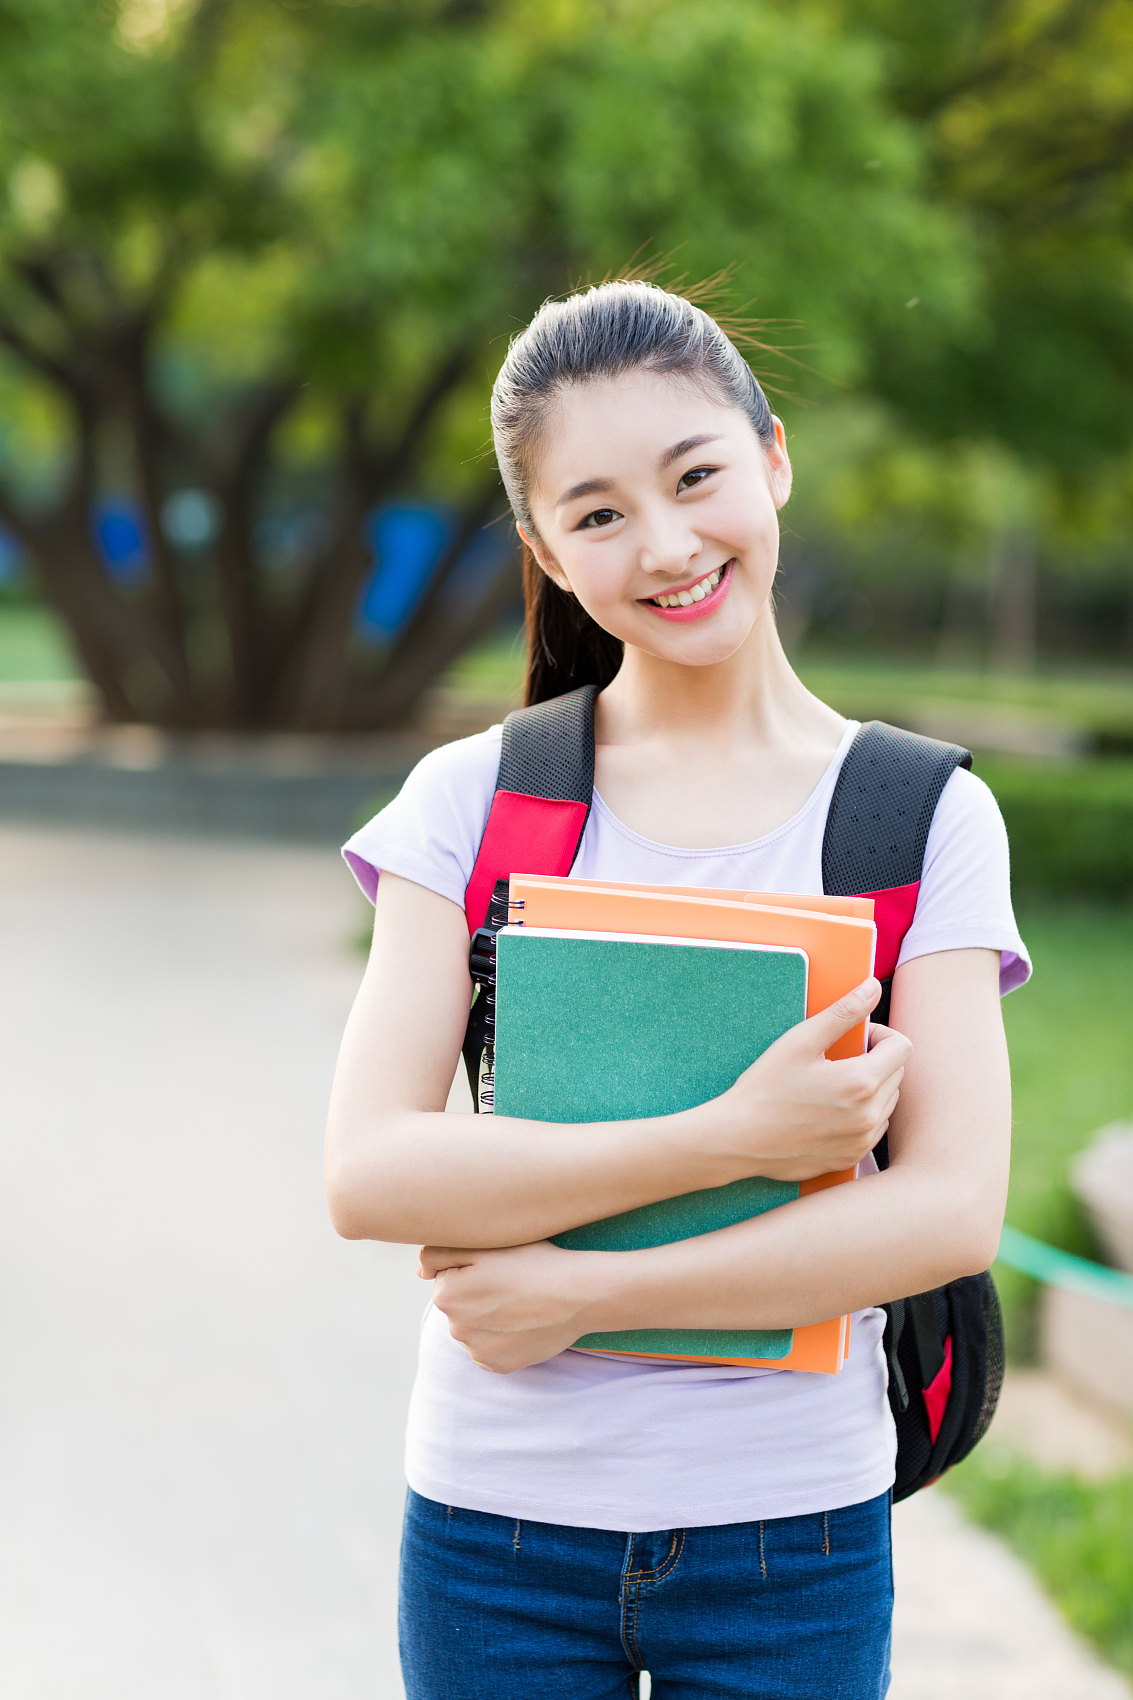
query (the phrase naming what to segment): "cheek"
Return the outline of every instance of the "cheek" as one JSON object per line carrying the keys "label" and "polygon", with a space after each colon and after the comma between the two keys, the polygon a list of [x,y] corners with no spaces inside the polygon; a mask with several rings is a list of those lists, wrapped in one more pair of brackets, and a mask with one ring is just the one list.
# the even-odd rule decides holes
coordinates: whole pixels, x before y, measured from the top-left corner
{"label": "cheek", "polygon": [[777,512],[769,491],[763,490],[755,498],[749,493],[731,503],[723,502],[715,517],[715,528],[721,542],[738,551],[776,547],[779,535]]}
{"label": "cheek", "polygon": [[621,601],[633,575],[632,561],[629,549],[617,547],[616,540],[605,546],[564,550],[560,555],[560,563],[575,596],[589,610]]}

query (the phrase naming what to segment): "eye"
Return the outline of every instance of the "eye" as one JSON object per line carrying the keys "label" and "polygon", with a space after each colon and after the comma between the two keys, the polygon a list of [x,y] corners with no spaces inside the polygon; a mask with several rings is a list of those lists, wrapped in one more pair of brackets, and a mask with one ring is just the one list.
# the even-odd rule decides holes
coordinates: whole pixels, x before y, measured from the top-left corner
{"label": "eye", "polygon": [[622,517],[618,511],[611,508],[601,508],[590,513],[580,522],[576,529],[597,528],[608,526]]}
{"label": "eye", "polygon": [[692,469],[684,474],[678,482],[678,491],[683,488],[694,488],[720,469],[712,466],[703,466]]}

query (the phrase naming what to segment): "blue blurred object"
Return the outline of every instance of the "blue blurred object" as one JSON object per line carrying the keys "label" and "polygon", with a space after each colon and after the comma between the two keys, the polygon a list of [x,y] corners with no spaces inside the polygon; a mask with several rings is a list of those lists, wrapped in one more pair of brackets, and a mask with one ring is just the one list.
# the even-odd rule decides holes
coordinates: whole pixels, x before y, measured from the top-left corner
{"label": "blue blurred object", "polygon": [[[366,523],[366,535],[375,553],[375,567],[361,590],[356,626],[361,636],[383,644],[399,634],[411,617],[426,589],[430,574],[455,534],[458,520],[448,509],[424,505],[392,504],[375,509]],[[470,608],[512,544],[506,528],[499,526],[480,531],[463,551],[446,582],[446,598],[458,614]]]}
{"label": "blue blurred object", "polygon": [[25,552],[20,541],[12,532],[0,527],[0,585],[10,585],[22,579],[25,561]]}
{"label": "blue blurred object", "polygon": [[150,552],[142,514],[136,503],[129,496],[110,496],[102,499],[94,506],[93,527],[97,548],[109,576],[118,584],[135,585],[144,580],[150,570]]}
{"label": "blue blurred object", "polygon": [[193,488],[183,488],[172,493],[163,504],[160,517],[162,532],[174,546],[183,552],[192,554],[208,548],[220,532],[223,516],[219,501],[210,491]]}
{"label": "blue blurred object", "polygon": [[429,575],[453,536],[454,524],[451,514],[437,507],[389,505],[376,509],[367,519],[365,531],[376,558],[374,568],[361,592],[357,622],[361,633],[382,642],[392,638],[408,621],[426,587]]}

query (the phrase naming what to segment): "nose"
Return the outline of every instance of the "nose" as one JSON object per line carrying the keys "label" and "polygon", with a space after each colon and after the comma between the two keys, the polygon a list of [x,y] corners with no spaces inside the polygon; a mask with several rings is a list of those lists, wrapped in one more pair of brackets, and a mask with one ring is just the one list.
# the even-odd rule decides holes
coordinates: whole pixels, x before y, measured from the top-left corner
{"label": "nose", "polygon": [[652,509],[642,515],[638,556],[638,565],[647,573],[670,577],[682,574],[695,562],[703,547],[700,537],[690,528],[684,515],[666,508]]}

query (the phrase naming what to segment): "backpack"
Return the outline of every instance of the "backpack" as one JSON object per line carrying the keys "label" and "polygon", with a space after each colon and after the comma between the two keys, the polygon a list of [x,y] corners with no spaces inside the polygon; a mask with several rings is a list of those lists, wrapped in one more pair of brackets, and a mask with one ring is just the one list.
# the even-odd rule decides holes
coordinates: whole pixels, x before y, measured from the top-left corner
{"label": "backpack", "polygon": [[[496,788],[466,896],[466,912],[471,939],[469,965],[476,990],[462,1050],[476,1108],[490,1108],[494,1057],[495,934],[508,920],[508,880],[512,871],[566,877],[578,852],[593,801],[595,685],[508,715],[504,725]],[[831,799],[822,848],[823,892],[873,898],[877,931],[876,972],[883,989],[873,1019],[888,1021],[893,973],[904,936],[913,920],[928,833],[940,794],[955,768],[972,766],[970,752],[874,721],[861,726],[847,753]],[[887,1304],[883,1346],[888,1369],[888,1395],[897,1433],[895,1502],[926,1486],[967,1455],[987,1431],[998,1400],[1004,1368],[1003,1317],[990,1273],[985,1272]],[[885,1135],[873,1153],[879,1169],[889,1162]]]}

